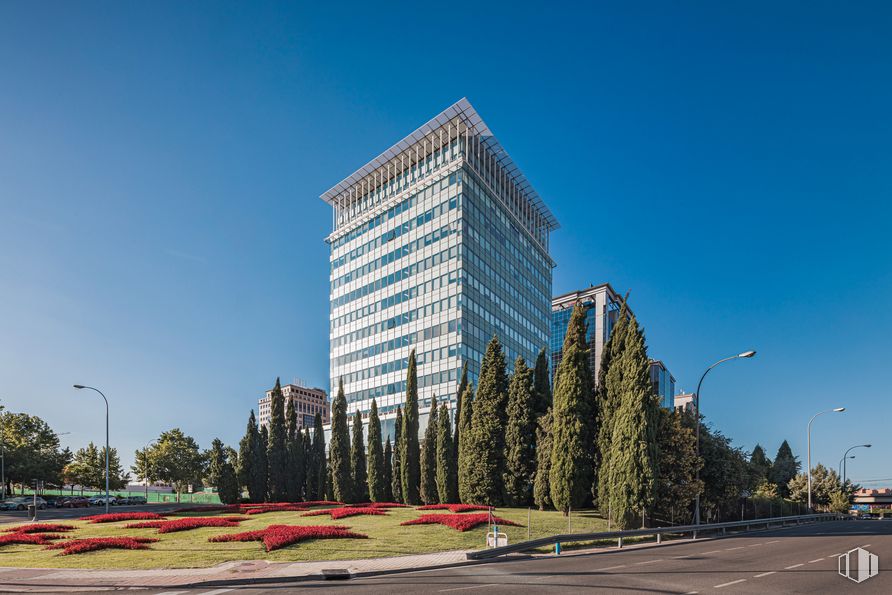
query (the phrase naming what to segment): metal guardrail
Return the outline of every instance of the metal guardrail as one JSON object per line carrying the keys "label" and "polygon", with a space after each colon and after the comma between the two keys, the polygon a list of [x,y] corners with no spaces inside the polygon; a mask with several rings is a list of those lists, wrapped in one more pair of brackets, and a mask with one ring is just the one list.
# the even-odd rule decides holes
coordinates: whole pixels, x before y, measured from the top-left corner
{"label": "metal guardrail", "polygon": [[512,553],[516,553],[559,543],[573,543],[613,539],[617,539],[618,547],[622,547],[624,538],[644,536],[655,536],[660,543],[662,535],[669,534],[673,535],[691,533],[694,540],[700,533],[719,532],[723,534],[729,529],[742,528],[747,532],[752,527],[768,528],[773,525],[786,525],[790,523],[815,522],[847,519],[849,515],[834,513],[818,513],[820,514],[799,515],[708,524],[676,526],[590,533],[576,533],[556,535],[520,542],[512,545],[491,548],[468,553],[466,558],[474,560],[493,558]]}

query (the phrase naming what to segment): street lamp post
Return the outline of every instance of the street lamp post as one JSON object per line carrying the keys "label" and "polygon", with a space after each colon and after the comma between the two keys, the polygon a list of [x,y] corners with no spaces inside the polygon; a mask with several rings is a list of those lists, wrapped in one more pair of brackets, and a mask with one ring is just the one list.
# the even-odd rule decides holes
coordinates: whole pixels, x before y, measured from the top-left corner
{"label": "street lamp post", "polygon": [[843,476],[843,470],[846,459],[854,459],[856,455],[851,455],[849,456],[845,456],[839,461],[838,470],[838,476],[843,484],[846,483],[841,479]]}
{"label": "street lamp post", "polygon": [[[756,355],[756,351],[752,350],[729,357],[720,360],[708,367],[699,380],[694,401],[695,408],[696,438],[696,454],[699,461],[700,455],[700,421],[699,417],[700,411],[699,403],[702,383],[706,376],[712,369],[721,364],[728,361],[741,358],[751,358]],[[700,489],[698,488],[695,498],[695,524],[700,525]],[[700,473],[700,469],[698,465],[696,472],[696,480],[699,486]]]}
{"label": "street lamp post", "polygon": [[844,412],[846,407],[839,407],[833,409],[820,412],[816,414],[809,420],[807,428],[807,504],[808,512],[812,512],[812,487],[811,464],[811,425],[815,418],[826,413],[835,412]]}
{"label": "street lamp post", "polygon": [[870,444],[864,444],[862,445],[856,445],[851,447],[845,451],[842,461],[842,472],[840,476],[842,483],[845,484],[847,475],[846,470],[846,460],[850,458],[855,458],[854,455],[848,456],[849,452],[857,448],[870,448],[873,446]]}
{"label": "street lamp post", "polygon": [[109,445],[109,408],[107,399],[101,391],[93,387],[81,385],[72,385],[76,389],[87,389],[92,390],[100,394],[105,402],[106,410],[106,457],[105,482],[106,486],[105,495],[105,509],[106,515],[109,511],[109,482],[110,478],[109,463],[110,448]]}

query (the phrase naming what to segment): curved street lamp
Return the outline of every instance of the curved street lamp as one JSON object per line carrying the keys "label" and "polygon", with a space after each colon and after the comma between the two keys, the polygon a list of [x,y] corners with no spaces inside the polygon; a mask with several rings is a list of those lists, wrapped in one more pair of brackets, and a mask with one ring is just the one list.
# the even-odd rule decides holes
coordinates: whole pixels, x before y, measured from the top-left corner
{"label": "curved street lamp", "polygon": [[109,456],[110,452],[109,443],[109,408],[107,399],[101,391],[93,387],[76,384],[72,386],[76,389],[87,389],[95,391],[102,397],[105,402],[106,410],[106,455],[105,484],[105,509],[106,515],[109,511],[109,481],[110,477],[109,468]]}
{"label": "curved street lamp", "polygon": [[811,425],[815,418],[826,413],[835,412],[841,413],[845,411],[845,407],[839,407],[833,409],[820,412],[816,414],[809,420],[807,428],[807,508],[810,513],[812,510],[812,486],[811,463]]}
{"label": "curved street lamp", "polygon": [[[755,357],[756,351],[750,350],[736,355],[719,360],[707,368],[699,380],[694,400],[695,412],[694,416],[696,425],[696,454],[699,461],[700,455],[700,421],[699,417],[700,411],[699,407],[701,388],[703,381],[708,373],[714,368],[722,363],[736,359]],[[700,525],[700,489],[698,489],[695,498],[695,525]],[[696,473],[696,480],[699,485],[700,473],[700,467],[698,466]]]}
{"label": "curved street lamp", "polygon": [[870,444],[865,444],[861,445],[856,445],[851,447],[845,451],[842,461],[842,473],[840,476],[842,483],[845,484],[846,480],[846,460],[848,459],[855,458],[854,455],[848,457],[848,454],[851,450],[862,447],[866,448],[870,448],[873,446]]}

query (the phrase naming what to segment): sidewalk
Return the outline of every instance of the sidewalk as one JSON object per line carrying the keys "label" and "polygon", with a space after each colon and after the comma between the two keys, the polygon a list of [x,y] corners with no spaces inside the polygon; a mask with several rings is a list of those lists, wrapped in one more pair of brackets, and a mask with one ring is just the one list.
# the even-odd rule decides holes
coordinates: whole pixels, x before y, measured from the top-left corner
{"label": "sidewalk", "polygon": [[352,575],[433,568],[469,563],[464,550],[428,554],[341,561],[309,562],[280,562],[272,563],[260,560],[230,562],[209,568],[146,570],[53,569],[14,568],[0,567],[0,592],[58,592],[62,587],[67,591],[92,591],[106,589],[138,587],[160,588],[175,587],[220,586],[258,582],[294,581],[320,579],[324,569],[348,570]]}

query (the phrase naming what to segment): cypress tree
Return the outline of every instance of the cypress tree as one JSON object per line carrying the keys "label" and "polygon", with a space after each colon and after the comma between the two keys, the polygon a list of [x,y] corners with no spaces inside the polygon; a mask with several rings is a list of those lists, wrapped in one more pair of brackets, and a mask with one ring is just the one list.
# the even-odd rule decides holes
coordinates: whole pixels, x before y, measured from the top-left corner
{"label": "cypress tree", "polygon": [[208,454],[208,469],[207,482],[217,488],[218,496],[223,504],[238,503],[240,492],[235,472],[223,444],[219,439],[215,438]]}
{"label": "cypress tree", "polygon": [[537,461],[536,473],[534,481],[534,502],[540,511],[552,506],[550,494],[550,485],[549,481],[552,455],[552,443],[553,417],[550,409],[538,419],[536,432],[537,438],[537,447],[536,451]]}
{"label": "cypress tree", "polygon": [[556,372],[553,409],[552,457],[549,481],[551,499],[554,507],[566,515],[570,508],[581,508],[589,496],[593,480],[594,419],[592,382],[586,338],[585,309],[578,303],[572,311],[563,348],[563,355]]}
{"label": "cypress tree", "polygon": [[471,432],[474,394],[473,387],[469,382],[461,398],[461,415],[457,420],[457,424],[460,428],[460,443],[457,474],[458,478],[458,488],[459,498],[462,503],[471,503],[472,495],[470,469],[474,461],[469,439]]}
{"label": "cypress tree", "polygon": [[331,484],[328,479],[329,475],[328,466],[325,455],[325,442],[322,418],[321,414],[317,412],[314,418],[314,426],[312,446],[314,453],[314,468],[316,475],[314,482],[315,486],[317,499],[329,499]]}
{"label": "cypress tree", "polygon": [[403,419],[401,407],[398,406],[395,422],[394,431],[394,440],[392,464],[392,478],[391,489],[393,501],[403,503],[402,490],[402,474],[401,457],[400,453],[402,441],[402,421]]}
{"label": "cypress tree", "polygon": [[394,502],[393,489],[393,470],[392,465],[393,451],[389,435],[386,440],[384,451],[382,487],[384,490],[384,495],[381,499],[386,502]]}
{"label": "cypress tree", "polygon": [[353,489],[353,502],[367,502],[369,498],[366,453],[363,433],[362,414],[357,410],[354,415],[352,432],[351,465]]}
{"label": "cypress tree", "polygon": [[333,499],[340,502],[353,502],[354,491],[350,453],[350,441],[347,418],[347,404],[343,389],[343,382],[339,381],[338,393],[334,402],[332,411],[331,440],[329,447],[329,463],[331,471],[331,482]]}
{"label": "cypress tree", "polygon": [[769,476],[770,481],[776,485],[780,495],[784,497],[789,497],[790,492],[788,483],[798,474],[801,465],[797,457],[795,457],[787,441],[784,440],[778,450],[770,471]]}
{"label": "cypress tree", "polygon": [[417,385],[417,368],[415,350],[413,349],[410,354],[407,373],[405,410],[403,421],[401,446],[400,450],[401,468],[401,491],[404,503],[415,505],[420,503],[420,451],[418,434],[419,430],[419,419]]}
{"label": "cypress tree", "polygon": [[622,365],[613,365],[614,361],[618,362],[625,348],[628,325],[628,310],[627,301],[623,300],[618,319],[603,350],[599,369],[598,384],[596,392],[597,443],[595,451],[594,463],[597,470],[597,479],[593,488],[601,512],[606,515],[608,511],[609,494],[611,487],[606,470],[609,465],[609,457],[612,445],[613,417],[619,405],[619,396],[622,389]]}
{"label": "cypress tree", "polygon": [[507,423],[505,433],[506,457],[506,471],[504,479],[506,494],[506,503],[516,507],[529,505],[532,498],[533,481],[537,465],[535,445],[536,426],[534,413],[533,388],[533,371],[528,368],[522,356],[518,356],[515,362],[514,371],[509,384],[507,415]]}
{"label": "cypress tree", "polygon": [[254,413],[252,408],[249,417],[245,435],[240,442],[239,460],[238,479],[240,486],[244,486],[248,491],[249,500],[253,502],[262,502],[263,495],[258,489],[258,482],[257,478],[258,470],[255,466],[257,459],[254,449],[259,442],[259,433]]}
{"label": "cypress tree", "polygon": [[548,360],[545,348],[541,348],[536,360],[533,376],[533,401],[534,405],[533,409],[535,417],[539,417],[547,413],[552,404],[552,396],[548,365]]}
{"label": "cypress tree", "polygon": [[457,503],[456,463],[455,452],[453,446],[453,436],[449,413],[446,403],[443,403],[437,417],[436,454],[436,480],[438,499],[440,503]]}
{"label": "cypress tree", "polygon": [[368,446],[368,483],[369,499],[373,502],[387,502],[387,491],[389,487],[385,474],[384,455],[381,437],[381,427],[376,400],[373,399],[369,415]]}
{"label": "cypress tree", "polygon": [[497,506],[502,505],[505,499],[505,489],[503,478],[506,469],[504,428],[507,420],[507,377],[505,360],[499,340],[494,336],[488,344],[482,363],[477,392],[472,410],[471,431],[462,437],[469,442],[470,463],[468,467],[469,489],[470,503]]}
{"label": "cypress tree", "polygon": [[626,349],[620,360],[623,370],[623,387],[619,407],[615,414],[612,447],[607,470],[608,480],[612,487],[609,502],[612,515],[622,529],[631,527],[643,519],[653,502],[658,471],[658,446],[659,400],[652,392],[649,376],[649,365],[644,336],[633,315],[630,320]]}
{"label": "cypress tree", "polygon": [[460,426],[459,421],[461,417],[462,398],[468,385],[468,363],[466,360],[463,364],[458,389],[456,396],[456,400],[455,423],[453,443],[455,461],[458,461],[460,438]]}
{"label": "cypress tree", "polygon": [[755,488],[767,479],[771,468],[771,462],[766,456],[764,450],[761,445],[756,444],[750,456],[750,487]]}
{"label": "cypress tree", "polygon": [[259,438],[256,448],[256,464],[258,471],[257,479],[258,487],[262,494],[261,502],[269,500],[269,465],[268,454],[269,434],[267,425],[263,425],[260,429]]}
{"label": "cypress tree", "polygon": [[431,400],[431,406],[421,452],[421,461],[420,496],[424,504],[435,504],[439,503],[437,484],[437,453],[438,409],[435,395]]}
{"label": "cypress tree", "polygon": [[306,500],[318,500],[318,469],[316,459],[314,446],[311,439],[309,427],[306,427],[303,434],[303,438],[305,457],[305,496]]}
{"label": "cypress tree", "polygon": [[297,502],[301,497],[301,488],[303,477],[303,468],[302,439],[297,426],[297,418],[293,398],[288,398],[285,409],[286,425],[286,472],[285,476],[286,498],[288,502]]}
{"label": "cypress tree", "polygon": [[282,393],[279,377],[271,393],[268,453],[269,483],[269,499],[274,502],[280,502],[287,499],[286,475],[288,470],[286,443],[287,434],[285,418],[284,397]]}

